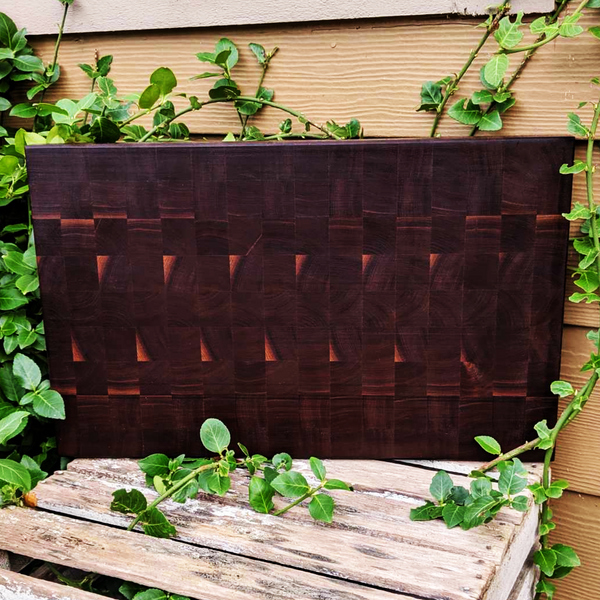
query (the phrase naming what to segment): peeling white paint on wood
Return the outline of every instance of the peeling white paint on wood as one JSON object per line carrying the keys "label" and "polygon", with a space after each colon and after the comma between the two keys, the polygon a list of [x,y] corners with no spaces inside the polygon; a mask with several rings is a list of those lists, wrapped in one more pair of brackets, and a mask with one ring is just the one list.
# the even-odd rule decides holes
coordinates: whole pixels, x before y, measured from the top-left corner
{"label": "peeling white paint on wood", "polygon": [[[76,0],[70,10],[65,32],[72,33],[161,29],[317,21],[347,19],[444,14],[472,15],[485,13],[492,2],[488,0],[392,0],[294,0],[224,0],[218,3],[211,0],[132,0],[125,2],[118,0]],[[29,33],[34,35],[55,33],[61,19],[63,7],[59,2],[35,0],[0,0],[0,10],[10,15],[20,27],[26,27]],[[554,7],[554,0],[515,0],[512,4],[514,12],[521,10],[527,13],[550,12]]]}

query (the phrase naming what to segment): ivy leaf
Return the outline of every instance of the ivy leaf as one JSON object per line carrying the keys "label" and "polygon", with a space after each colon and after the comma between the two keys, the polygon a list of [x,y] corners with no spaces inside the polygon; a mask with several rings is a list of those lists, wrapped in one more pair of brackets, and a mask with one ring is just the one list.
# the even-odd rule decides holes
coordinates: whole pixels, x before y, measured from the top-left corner
{"label": "ivy leaf", "polygon": [[577,567],[581,565],[580,560],[573,548],[569,546],[562,544],[554,544],[551,549],[555,553],[556,557],[556,565],[564,567]]}
{"label": "ivy leaf", "polygon": [[543,16],[536,19],[530,23],[530,32],[535,35],[540,35],[546,31],[547,27],[547,20],[545,16]]}
{"label": "ivy leaf", "polygon": [[574,394],[575,390],[569,382],[559,380],[559,381],[552,382],[550,387],[553,394],[555,394],[562,398],[570,396]]}
{"label": "ivy leaf", "polygon": [[95,139],[96,143],[115,143],[120,139],[121,133],[118,126],[112,121],[106,117],[100,117],[95,120],[90,129],[90,133]]}
{"label": "ivy leaf", "polygon": [[325,494],[319,493],[313,497],[308,506],[309,514],[316,520],[328,523],[332,522],[335,503],[332,497]]}
{"label": "ivy leaf", "polygon": [[501,446],[493,437],[489,436],[478,436],[474,438],[477,443],[488,453],[495,455],[501,455]]}
{"label": "ivy leaf", "polygon": [[110,506],[111,510],[126,514],[138,514],[145,510],[147,506],[147,501],[144,495],[140,491],[133,489],[129,492],[124,489],[120,489],[113,492],[113,499]]}
{"label": "ivy leaf", "polygon": [[211,472],[207,479],[209,487],[214,492],[220,496],[224,496],[230,488],[231,484],[231,480],[229,476],[222,475],[215,472]]}
{"label": "ivy leaf", "polygon": [[542,549],[535,552],[533,559],[535,564],[539,566],[541,571],[546,575],[550,577],[553,575],[557,560],[556,554],[553,550],[549,549]]}
{"label": "ivy leaf", "polygon": [[[563,491],[569,487],[569,483],[565,480],[557,480],[552,482],[551,482],[550,486],[545,490],[545,495],[549,498],[557,499],[561,497],[563,493]],[[568,565],[562,565],[565,566],[570,566]]]}
{"label": "ivy leaf", "polygon": [[150,84],[142,93],[138,101],[138,106],[142,109],[149,109],[154,106],[154,105],[160,97],[161,93],[159,86],[154,84]]}
{"label": "ivy leaf", "polygon": [[546,522],[548,523],[540,523],[539,527],[538,528],[539,535],[542,536],[547,535],[550,531],[554,530],[556,526],[555,523],[551,522]]}
{"label": "ivy leaf", "polygon": [[528,504],[529,500],[528,500],[527,496],[521,495],[515,497],[512,501],[510,506],[514,509],[521,512],[527,512],[528,508]]}
{"label": "ivy leaf", "polygon": [[[547,420],[542,420],[534,425],[534,428],[541,440],[550,438],[551,434],[551,430],[547,427]],[[565,382],[560,382],[563,383]]]}
{"label": "ivy leaf", "polygon": [[249,47],[258,60],[259,64],[264,65],[267,61],[267,57],[265,48],[261,45],[256,43],[249,43]]}
{"label": "ivy leaf", "polygon": [[337,479],[330,479],[324,484],[325,489],[332,490],[337,490],[354,491],[353,487],[342,481]]}
{"label": "ivy leaf", "polygon": [[579,263],[579,268],[586,269],[593,264],[600,253],[597,248],[593,248]]}
{"label": "ivy leaf", "polygon": [[31,293],[39,288],[39,278],[35,275],[24,275],[15,280],[15,286],[24,294]]}
{"label": "ivy leaf", "polygon": [[158,508],[153,508],[143,513],[144,515],[142,526],[145,534],[155,537],[164,538],[168,538],[172,535],[176,535],[176,529],[167,519],[163,513]]}
{"label": "ivy leaf", "polygon": [[488,479],[484,478],[479,478],[473,481],[472,481],[470,486],[472,499],[475,499],[486,496],[490,496],[492,491],[492,484]]}
{"label": "ivy leaf", "polygon": [[440,84],[430,81],[426,81],[422,86],[420,95],[421,99],[421,103],[417,110],[418,111],[436,111],[443,98],[442,89]]}
{"label": "ivy leaf", "polygon": [[576,292],[569,297],[569,301],[576,303],[578,303],[584,300],[589,304],[593,302],[600,302],[600,296],[594,293],[580,293]]}
{"label": "ivy leaf", "polygon": [[35,395],[33,401],[33,409],[37,415],[47,418],[63,420],[65,419],[65,410],[63,398],[59,393],[54,390],[47,389],[42,391],[38,391]]}
{"label": "ivy leaf", "polygon": [[498,503],[498,500],[490,496],[485,496],[478,498],[472,503],[467,506],[464,515],[463,522],[467,523],[472,522],[491,509]]}
{"label": "ivy leaf", "polygon": [[[586,338],[594,343],[595,346],[600,349],[600,336],[597,330],[591,330],[586,334]],[[1,383],[1,378],[0,380],[0,385]],[[0,372],[1,374],[1,369]]]}
{"label": "ivy leaf", "polygon": [[10,311],[25,305],[28,304],[28,300],[18,289],[8,287],[4,288],[0,288],[0,311]]}
{"label": "ivy leaf", "polygon": [[20,353],[15,355],[13,363],[13,373],[19,384],[25,389],[33,391],[37,389],[41,381],[41,372],[35,361]]}
{"label": "ivy leaf", "polygon": [[486,81],[495,88],[499,86],[509,66],[509,57],[505,54],[495,54],[492,58],[484,67],[484,76]]}
{"label": "ivy leaf", "polygon": [[483,104],[490,103],[494,100],[494,96],[490,91],[486,90],[474,91],[471,98],[472,103],[478,105]]}
{"label": "ivy leaf", "polygon": [[464,506],[460,506],[453,503],[450,503],[443,507],[442,513],[442,517],[448,528],[453,528],[460,524],[463,520],[466,508]]}
{"label": "ivy leaf", "polygon": [[27,469],[31,478],[31,489],[35,488],[38,483],[43,480],[48,476],[48,473],[42,470],[37,462],[33,459],[27,455],[23,455],[21,458],[20,464]]}
{"label": "ivy leaf", "polygon": [[200,434],[201,442],[207,450],[220,454],[228,447],[231,441],[231,437],[229,431],[222,421],[212,418],[205,420],[201,427]]}
{"label": "ivy leaf", "polygon": [[215,46],[215,62],[219,64],[216,59],[220,53],[224,52],[229,51],[229,53],[226,57],[225,64],[229,70],[233,68],[237,63],[239,56],[237,47],[232,41],[227,38],[221,38]]}
{"label": "ivy leaf", "polygon": [[516,16],[514,22],[511,22],[509,15],[501,19],[495,32],[494,36],[499,45],[504,48],[512,48],[518,44],[523,38],[523,33],[518,29],[522,25],[523,13],[519,12]]}
{"label": "ivy leaf", "polygon": [[15,378],[9,366],[5,364],[0,370],[0,388],[6,397],[13,402],[18,403],[24,391]]}
{"label": "ivy leaf", "polygon": [[[459,99],[448,111],[448,115],[455,120],[466,125],[473,125],[478,123],[482,116],[481,110],[469,100],[465,99]],[[466,102],[466,108],[464,107]]]}
{"label": "ivy leaf", "polygon": [[464,505],[466,501],[469,496],[469,491],[462,486],[454,486],[452,489],[448,499],[449,502],[453,502],[458,505]]}
{"label": "ivy leaf", "polygon": [[151,477],[155,477],[157,475],[168,475],[169,471],[169,459],[166,455],[157,453],[150,455],[142,460],[138,461],[139,468],[145,473]]}
{"label": "ivy leaf", "polygon": [[313,473],[320,481],[324,481],[326,476],[326,469],[322,461],[315,457],[311,457],[309,461],[311,469]]}
{"label": "ivy leaf", "polygon": [[567,164],[563,164],[560,168],[560,174],[576,174],[581,172],[587,170],[587,164],[579,160],[576,160],[572,167]]}
{"label": "ivy leaf", "polygon": [[536,588],[536,594],[545,594],[547,599],[548,600],[553,600],[554,594],[556,591],[556,586],[550,582],[544,579],[542,579],[537,583]]}
{"label": "ivy leaf", "polygon": [[166,592],[153,588],[151,588],[146,590],[140,591],[133,596],[133,600],[169,600],[169,596]]}
{"label": "ivy leaf", "polygon": [[588,28],[588,31],[595,37],[599,39],[600,39],[600,26],[596,26]]}
{"label": "ivy leaf", "polygon": [[427,521],[436,519],[442,517],[443,507],[436,506],[433,502],[427,501],[425,504],[419,507],[411,509],[410,514],[410,520],[415,521]]}
{"label": "ivy leaf", "polygon": [[159,90],[160,95],[164,97],[171,93],[173,89],[177,86],[177,80],[172,70],[165,67],[160,67],[153,72],[150,77],[150,81],[152,85],[156,85]]}
{"label": "ivy leaf", "polygon": [[44,73],[44,64],[40,58],[32,55],[20,55],[14,58],[13,63],[14,67],[24,72],[39,73],[41,74]]}
{"label": "ivy leaf", "polygon": [[546,496],[544,487],[540,483],[536,483],[528,486],[527,487],[532,493],[534,497],[534,502],[537,504],[541,504],[547,500],[547,496]]}
{"label": "ivy leaf", "polygon": [[275,491],[269,483],[265,479],[258,477],[252,477],[249,486],[249,503],[256,512],[268,514],[274,507],[272,499],[274,495]]}
{"label": "ivy leaf", "polygon": [[9,440],[16,436],[24,429],[30,413],[23,411],[15,411],[0,420],[0,445],[4,445]]}
{"label": "ivy leaf", "polygon": [[579,35],[584,31],[582,27],[576,24],[580,18],[581,14],[566,15],[558,29],[560,36],[570,38]]}
{"label": "ivy leaf", "polygon": [[429,490],[431,494],[438,502],[443,503],[448,497],[454,486],[453,482],[449,475],[444,471],[438,471],[432,480]]}
{"label": "ivy leaf", "polygon": [[22,465],[10,459],[0,459],[0,481],[13,485],[18,486],[22,491],[27,492],[31,490],[31,478],[27,469]]}
{"label": "ivy leaf", "polygon": [[304,494],[309,491],[310,487],[302,474],[295,471],[287,471],[282,473],[271,482],[271,485],[278,493],[287,498],[296,498]]}
{"label": "ivy leaf", "polygon": [[274,455],[271,462],[276,469],[278,469],[283,466],[287,472],[292,468],[293,461],[291,456],[287,453],[279,453]]}
{"label": "ivy leaf", "polygon": [[573,113],[568,113],[567,130],[574,135],[579,136],[586,137],[589,135],[589,131],[586,127],[581,124],[581,119],[577,114]]}
{"label": "ivy leaf", "polygon": [[498,483],[498,489],[502,494],[511,496],[517,494],[526,488],[527,484],[527,480],[519,475],[520,467],[514,463],[507,466],[500,475]]}
{"label": "ivy leaf", "polygon": [[498,110],[494,110],[488,113],[483,114],[480,120],[477,124],[478,128],[482,131],[497,131],[503,128],[503,123]]}

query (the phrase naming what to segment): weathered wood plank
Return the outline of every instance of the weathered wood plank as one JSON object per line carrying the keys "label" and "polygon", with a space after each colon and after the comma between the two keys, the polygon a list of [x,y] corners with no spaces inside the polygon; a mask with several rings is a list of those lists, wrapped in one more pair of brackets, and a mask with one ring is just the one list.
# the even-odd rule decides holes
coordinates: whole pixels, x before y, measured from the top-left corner
{"label": "weathered wood plank", "polygon": [[398,600],[410,597],[296,570],[277,565],[186,544],[171,540],[159,539],[49,513],[27,509],[0,510],[0,546],[25,553],[36,558],[171,591],[202,600],[255,600],[267,598],[274,600]]}
{"label": "weathered wood plank", "polygon": [[510,595],[507,600],[533,600],[535,593],[535,588],[538,577],[538,569],[532,562],[528,561],[521,573]]}
{"label": "weathered wood plank", "polygon": [[[556,458],[553,464],[553,473],[556,477],[568,479],[571,490],[600,496],[600,483],[595,465],[600,453],[600,437],[597,433],[600,429],[600,388],[597,387],[582,413],[560,434]],[[594,345],[585,337],[588,329],[581,327],[565,327],[563,334],[563,343],[561,373],[561,378],[569,381],[576,387],[581,387],[588,378],[588,373],[581,373],[580,368],[587,360]],[[560,400],[559,409],[566,407],[567,400]]]}
{"label": "weathered wood plank", "polygon": [[32,578],[2,569],[0,569],[0,598],[3,600],[101,600],[106,597],[74,588],[47,581]]}
{"label": "weathered wood plank", "polygon": [[[314,572],[431,598],[441,588],[448,598],[480,598],[490,588],[485,598],[505,600],[536,537],[537,512],[533,510],[525,516],[513,511],[503,511],[498,521],[473,531],[448,530],[442,522],[414,523],[408,519],[409,510],[427,497],[432,471],[408,466],[376,461],[325,461],[331,476],[353,481],[357,491],[353,494],[333,491],[337,504],[336,518],[331,526],[316,525],[303,510],[292,511],[283,518],[257,514],[247,505],[247,478],[235,472],[233,489],[222,499],[204,495],[183,505],[167,501],[163,506],[178,529],[179,540],[232,553],[276,562]],[[39,508],[123,527],[130,520],[109,511],[112,490],[123,486],[139,488],[150,497],[156,495],[144,487],[144,480],[135,462],[123,460],[77,460],[70,464],[68,471],[56,474],[37,488]],[[297,468],[311,478],[306,461],[298,461]],[[454,476],[456,483],[467,483],[466,477]],[[507,550],[510,545],[515,553],[511,561]],[[423,577],[423,564],[428,564],[427,577]]]}
{"label": "weathered wood plank", "polygon": [[552,503],[555,510],[557,526],[551,535],[551,542],[556,543],[564,543],[573,546],[581,559],[582,565],[573,571],[566,579],[557,581],[558,592],[555,596],[555,600],[597,600],[599,596],[600,584],[600,569],[598,565],[598,540],[600,536],[600,498],[594,496],[568,492],[560,499]]}
{"label": "weathered wood plank", "polygon": [[[415,113],[421,84],[458,71],[482,34],[475,26],[480,19],[395,18],[374,20],[235,28],[172,30],[114,34],[86,34],[65,36],[60,58],[63,76],[46,98],[82,97],[89,92],[89,80],[78,70],[77,63],[93,61],[95,48],[102,54],[114,54],[115,60],[112,73],[122,95],[143,90],[152,71],[165,64],[175,70],[182,91],[204,97],[213,80],[189,82],[187,78],[208,69],[194,58],[197,52],[211,49],[220,36],[230,37],[244,50],[234,78],[245,90],[255,90],[260,69],[246,47],[249,42],[259,42],[269,49],[276,45],[281,48],[268,74],[264,85],[275,89],[277,101],[305,112],[318,122],[333,119],[342,123],[353,117],[361,119],[367,136],[423,136],[428,134],[432,120],[431,114]],[[560,39],[540,49],[514,87],[520,104],[506,116],[506,126],[499,135],[542,135],[565,134],[565,114],[576,108],[578,101],[596,98],[588,83],[595,72],[600,55],[600,46],[593,36],[585,35],[573,40]],[[221,134],[238,128],[237,116],[227,107],[210,107],[184,119],[194,133]],[[461,85],[461,96],[481,87],[478,78],[479,70],[495,47],[490,41]],[[256,123],[266,131],[274,131],[283,116],[277,110],[266,110]],[[46,61],[51,60],[54,37],[33,38],[33,45]],[[441,126],[441,134],[465,135],[468,129],[446,117]],[[592,12],[580,22],[584,28],[596,24],[597,16]],[[516,67],[517,59],[510,60]]]}

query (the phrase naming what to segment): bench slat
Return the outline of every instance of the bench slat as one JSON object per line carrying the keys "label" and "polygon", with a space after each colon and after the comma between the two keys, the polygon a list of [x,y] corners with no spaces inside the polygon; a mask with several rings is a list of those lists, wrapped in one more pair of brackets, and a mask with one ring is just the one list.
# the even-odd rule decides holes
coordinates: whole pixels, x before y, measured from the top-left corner
{"label": "bench slat", "polygon": [[0,569],[0,598],[3,600],[106,600],[105,597],[96,594],[48,581],[44,581],[2,569]]}

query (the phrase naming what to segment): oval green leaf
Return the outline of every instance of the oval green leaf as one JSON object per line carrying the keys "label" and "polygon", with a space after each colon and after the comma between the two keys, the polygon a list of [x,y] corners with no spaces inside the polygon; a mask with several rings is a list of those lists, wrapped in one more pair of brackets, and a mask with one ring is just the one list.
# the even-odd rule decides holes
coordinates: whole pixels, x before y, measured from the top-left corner
{"label": "oval green leaf", "polygon": [[229,446],[231,439],[230,433],[224,423],[218,419],[210,418],[203,422],[200,431],[200,436],[202,443],[207,450],[220,454]]}

